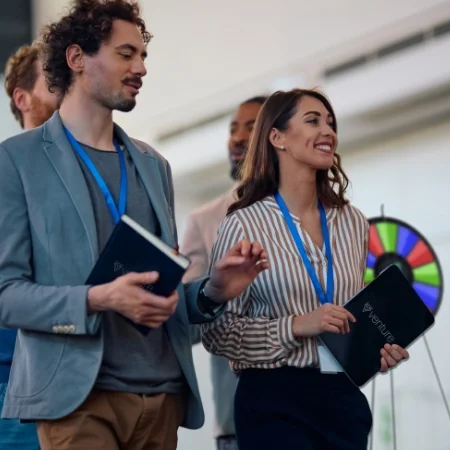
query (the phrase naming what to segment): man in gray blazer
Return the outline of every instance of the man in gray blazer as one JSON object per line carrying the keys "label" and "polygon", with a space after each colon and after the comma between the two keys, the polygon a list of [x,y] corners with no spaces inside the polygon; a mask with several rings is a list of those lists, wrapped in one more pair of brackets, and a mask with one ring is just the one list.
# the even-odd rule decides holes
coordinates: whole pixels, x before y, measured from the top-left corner
{"label": "man in gray blazer", "polygon": [[[170,167],[161,155],[144,143],[131,139],[112,120],[112,110],[129,111],[133,108],[146,71],[144,63],[149,36],[136,3],[126,0],[78,0],[68,13],[44,31],[44,68],[50,89],[58,91],[62,98],[61,110],[42,126],[0,143],[0,325],[19,329],[11,376],[2,413],[3,417],[37,421],[41,449],[175,450],[177,443],[177,429],[180,425],[194,429],[202,426],[204,417],[192,360],[189,323],[201,323],[215,318],[221,311],[224,302],[240,294],[267,265],[267,255],[258,243],[238,242],[214,268],[209,277],[183,285],[167,298],[157,296],[140,287],[156,282],[158,273],[128,273],[107,284],[90,287],[84,283],[121,214],[125,212],[172,247],[176,247],[177,240],[173,209],[173,190]],[[122,316],[150,329],[147,335],[142,334]]]}
{"label": "man in gray blazer", "polygon": [[[196,210],[188,217],[186,230],[179,250],[191,259],[191,264],[184,277],[184,281],[188,282],[206,274],[209,266],[211,251],[217,236],[219,225],[225,217],[229,207],[236,199],[234,193],[234,188]],[[224,357],[211,355],[211,373],[215,411],[215,418],[214,435],[217,440],[217,450],[233,450],[237,449],[234,424],[234,396],[237,385],[237,379],[230,369],[228,360]],[[233,180],[237,181],[239,177],[239,168],[245,156],[253,127],[260,109],[267,97],[258,96],[250,98],[243,102],[235,112],[231,121],[229,131],[228,150],[231,169],[230,173]],[[201,341],[200,326],[192,327],[194,344]]]}

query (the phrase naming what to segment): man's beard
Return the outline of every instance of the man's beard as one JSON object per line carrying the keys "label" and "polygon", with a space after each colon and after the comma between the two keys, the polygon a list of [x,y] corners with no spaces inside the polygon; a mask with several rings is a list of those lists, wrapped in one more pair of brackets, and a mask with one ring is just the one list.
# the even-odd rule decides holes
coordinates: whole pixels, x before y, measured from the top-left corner
{"label": "man's beard", "polygon": [[233,161],[231,162],[230,175],[233,180],[237,181],[240,179],[241,175],[241,171],[243,163],[243,159],[240,161]]}
{"label": "man's beard", "polygon": [[47,121],[53,114],[55,110],[54,105],[44,102],[36,96],[32,96],[31,102],[30,121],[33,127],[37,127],[41,125]]}
{"label": "man's beard", "polygon": [[[129,95],[122,91],[113,92],[104,88],[107,87],[98,83],[97,84],[97,100],[105,107],[111,110],[111,111],[116,110],[123,112],[130,112],[136,105],[136,96],[137,94],[133,96]],[[141,85],[141,81],[140,77],[134,77],[132,78],[128,78],[122,81],[125,82],[134,82]]]}
{"label": "man's beard", "polygon": [[129,112],[136,106],[136,102],[135,98],[126,98],[121,94],[114,95],[110,95],[104,98],[101,103],[107,108],[111,110],[117,110],[123,112]]}

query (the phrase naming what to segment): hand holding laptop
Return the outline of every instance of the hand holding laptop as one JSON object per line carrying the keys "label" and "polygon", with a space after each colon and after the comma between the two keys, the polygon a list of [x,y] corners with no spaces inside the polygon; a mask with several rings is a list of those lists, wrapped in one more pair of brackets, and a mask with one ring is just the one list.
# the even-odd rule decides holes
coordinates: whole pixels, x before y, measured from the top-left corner
{"label": "hand holding laptop", "polygon": [[339,334],[344,334],[350,332],[349,322],[356,322],[356,320],[352,313],[345,309],[344,307],[328,303],[326,303],[310,313],[295,317],[292,324],[293,333],[296,338],[316,336],[324,332],[329,332]]}
{"label": "hand holding laptop", "polygon": [[398,345],[394,344],[394,345],[387,344],[380,350],[381,356],[381,367],[380,372],[386,372],[390,369],[394,368],[400,362],[409,358],[409,354],[408,351]]}
{"label": "hand holding laptop", "polygon": [[358,321],[350,324],[350,332],[343,334],[325,332],[319,336],[320,343],[327,348],[333,359],[357,386],[363,386],[379,372],[384,372],[395,367],[400,362],[408,358],[409,354],[405,349],[421,336],[434,324],[435,320],[433,315],[399,267],[391,265],[379,274],[376,279],[366,286],[345,304],[344,308],[352,313]]}
{"label": "hand holding laptop", "polygon": [[[293,333],[296,338],[317,336],[324,332],[329,332],[344,335],[350,331],[349,322],[355,323],[356,319],[352,313],[343,307],[331,304],[325,304],[308,314],[295,317],[293,323]],[[407,351],[398,345],[393,345],[387,344],[380,350],[381,358],[380,372],[385,372],[393,368],[403,360],[408,359],[409,355]],[[321,365],[329,366],[332,372],[340,371],[336,367],[332,362],[326,363],[328,355],[324,355],[325,351],[319,344],[319,354],[321,361]]]}

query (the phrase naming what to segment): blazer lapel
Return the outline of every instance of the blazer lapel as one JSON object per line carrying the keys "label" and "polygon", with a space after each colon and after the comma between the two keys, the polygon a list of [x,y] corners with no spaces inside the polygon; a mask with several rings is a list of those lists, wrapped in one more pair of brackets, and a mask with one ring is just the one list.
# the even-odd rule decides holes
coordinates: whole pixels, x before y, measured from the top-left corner
{"label": "blazer lapel", "polygon": [[57,111],[44,126],[44,131],[43,138],[48,144],[44,147],[47,155],[69,194],[78,213],[87,235],[93,264],[98,256],[98,246],[95,219],[88,189],[82,172],[75,154],[65,135],[61,119]]}
{"label": "blazer lapel", "polygon": [[[45,124],[43,138],[47,143],[45,150],[52,164],[69,194],[84,226],[87,235],[93,264],[98,256],[98,245],[95,220],[89,193],[84,177],[75,154],[65,135],[62,122],[58,112],[55,112],[51,119]],[[174,247],[176,243],[174,226],[169,205],[166,200],[163,184],[166,180],[162,178],[160,163],[157,158],[143,149],[139,149],[136,145],[119,126],[115,125],[115,133],[127,148],[135,164],[136,168],[148,194],[161,228],[161,238],[169,245]]]}
{"label": "blazer lapel", "polygon": [[164,181],[162,177],[160,164],[158,159],[150,153],[145,152],[145,149],[139,149],[136,145],[119,126],[115,125],[115,133],[126,147],[130,154],[141,179],[146,189],[149,198],[151,202],[160,225],[161,231],[161,238],[169,245],[173,247],[176,245],[174,228],[169,205],[166,200],[166,197],[163,186]]}

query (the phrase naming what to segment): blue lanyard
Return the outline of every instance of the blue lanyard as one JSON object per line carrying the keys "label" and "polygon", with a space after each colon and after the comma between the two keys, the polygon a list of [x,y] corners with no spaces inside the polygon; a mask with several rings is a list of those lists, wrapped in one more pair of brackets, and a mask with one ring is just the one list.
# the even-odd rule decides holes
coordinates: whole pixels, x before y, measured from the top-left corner
{"label": "blue lanyard", "polygon": [[119,203],[117,207],[110,191],[105,182],[90,158],[73,136],[68,129],[64,127],[64,130],[69,141],[73,148],[85,164],[88,169],[91,173],[99,187],[103,195],[107,205],[111,213],[113,219],[116,224],[119,222],[121,216],[126,213],[127,193],[127,176],[124,155],[117,141],[114,139],[114,145],[119,157],[121,173],[120,186]]}
{"label": "blue lanyard", "polygon": [[333,273],[333,266],[331,248],[329,233],[325,211],[321,203],[319,201],[319,208],[322,231],[326,249],[326,257],[328,262],[327,281],[327,291],[325,293],[320,283],[308,257],[303,243],[299,233],[294,223],[287,207],[281,195],[277,191],[275,194],[275,199],[283,214],[285,220],[303,261],[315,290],[316,293],[322,305],[326,303],[332,303],[333,299],[334,282]]}

